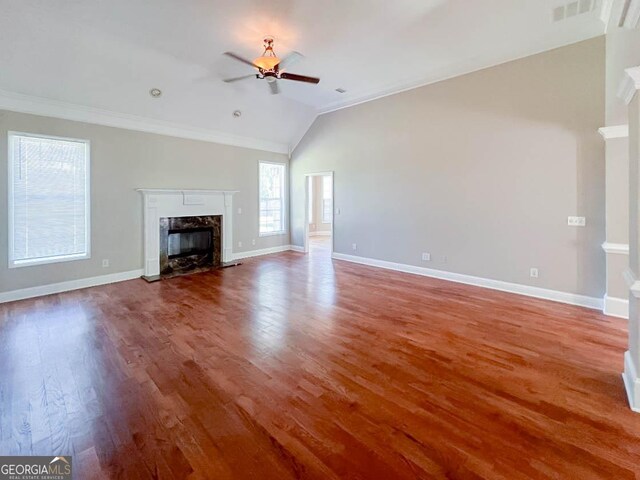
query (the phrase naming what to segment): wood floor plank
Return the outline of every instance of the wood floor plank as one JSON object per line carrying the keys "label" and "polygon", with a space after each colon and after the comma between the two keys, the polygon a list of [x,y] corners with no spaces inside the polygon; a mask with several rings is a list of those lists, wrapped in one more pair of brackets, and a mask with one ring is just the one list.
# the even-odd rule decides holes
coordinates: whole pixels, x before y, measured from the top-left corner
{"label": "wood floor plank", "polygon": [[625,322],[588,309],[331,260],[326,247],[316,247],[309,256],[291,252],[247,260],[242,266],[151,283],[137,280],[0,305],[0,454],[73,454],[78,478],[275,479],[297,478],[410,479],[640,479],[640,416],[629,410],[620,375],[627,334]]}

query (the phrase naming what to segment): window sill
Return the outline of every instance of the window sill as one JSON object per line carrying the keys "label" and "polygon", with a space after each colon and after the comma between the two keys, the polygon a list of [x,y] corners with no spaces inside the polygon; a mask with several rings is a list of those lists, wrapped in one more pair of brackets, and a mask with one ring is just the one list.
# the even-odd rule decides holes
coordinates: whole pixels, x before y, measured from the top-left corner
{"label": "window sill", "polygon": [[259,237],[276,236],[281,235],[285,235],[287,232],[283,230],[284,231],[273,232],[259,233]]}
{"label": "window sill", "polygon": [[76,255],[69,255],[30,260],[10,261],[8,266],[10,269],[49,264],[67,262],[90,259],[91,258],[89,254],[78,254]]}

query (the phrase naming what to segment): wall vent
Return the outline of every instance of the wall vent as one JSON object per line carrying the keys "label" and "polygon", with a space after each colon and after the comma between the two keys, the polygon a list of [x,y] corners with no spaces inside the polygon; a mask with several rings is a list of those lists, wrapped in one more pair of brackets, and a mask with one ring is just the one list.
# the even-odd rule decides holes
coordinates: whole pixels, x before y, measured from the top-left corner
{"label": "wall vent", "polygon": [[571,1],[557,5],[552,10],[552,18],[553,22],[557,22],[566,20],[588,14],[589,14],[599,9],[599,0],[571,0]]}

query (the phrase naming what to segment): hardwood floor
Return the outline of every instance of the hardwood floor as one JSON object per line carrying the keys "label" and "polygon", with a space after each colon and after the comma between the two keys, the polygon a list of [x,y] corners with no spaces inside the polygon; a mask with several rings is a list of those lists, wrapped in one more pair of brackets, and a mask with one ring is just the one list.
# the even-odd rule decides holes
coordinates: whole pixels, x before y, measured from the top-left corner
{"label": "hardwood floor", "polygon": [[0,455],[72,454],[77,479],[102,478],[286,479],[293,478],[413,479],[418,478],[479,479],[637,479],[640,466],[640,416],[629,411],[620,375],[626,342],[626,322],[585,309],[426,278],[330,260],[327,256],[287,252],[246,261],[242,266],[154,283],[136,280],[0,306]]}

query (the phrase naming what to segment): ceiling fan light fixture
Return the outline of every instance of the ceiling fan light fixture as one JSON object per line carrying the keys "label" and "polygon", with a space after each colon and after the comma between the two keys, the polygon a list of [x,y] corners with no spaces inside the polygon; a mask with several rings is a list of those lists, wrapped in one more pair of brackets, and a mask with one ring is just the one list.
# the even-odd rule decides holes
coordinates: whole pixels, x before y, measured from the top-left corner
{"label": "ceiling fan light fixture", "polygon": [[275,56],[262,56],[254,59],[254,64],[264,70],[273,70],[275,66],[280,63],[280,59]]}
{"label": "ceiling fan light fixture", "polygon": [[264,51],[262,55],[254,60],[254,64],[263,70],[272,70],[282,61],[278,58],[273,50],[273,41],[274,41],[272,37],[268,37],[264,39]]}

